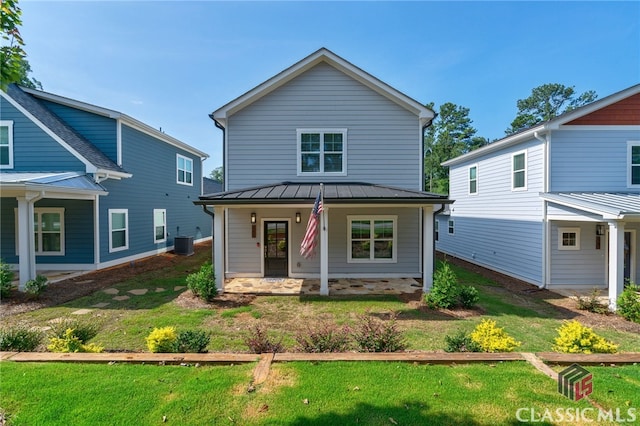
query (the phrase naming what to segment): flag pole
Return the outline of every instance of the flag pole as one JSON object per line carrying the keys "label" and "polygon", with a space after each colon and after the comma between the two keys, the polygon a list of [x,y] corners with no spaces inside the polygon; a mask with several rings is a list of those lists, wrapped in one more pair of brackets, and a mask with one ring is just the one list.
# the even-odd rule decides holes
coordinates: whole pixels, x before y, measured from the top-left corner
{"label": "flag pole", "polygon": [[322,213],[322,229],[325,230],[326,230],[325,224],[324,205],[324,184],[322,183],[320,183],[320,200],[323,206]]}

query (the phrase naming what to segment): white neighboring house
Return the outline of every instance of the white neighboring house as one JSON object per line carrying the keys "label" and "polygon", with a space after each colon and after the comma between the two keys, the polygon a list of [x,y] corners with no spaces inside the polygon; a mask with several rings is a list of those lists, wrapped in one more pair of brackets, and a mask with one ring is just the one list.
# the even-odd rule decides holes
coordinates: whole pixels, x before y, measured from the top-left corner
{"label": "white neighboring house", "polygon": [[443,163],[450,168],[450,198],[457,200],[447,212],[437,217],[436,247],[439,251],[548,289],[574,289],[597,288],[608,289],[609,305],[612,310],[626,282],[639,282],[638,267],[638,231],[640,227],[640,83],[526,130],[497,141],[489,145]]}

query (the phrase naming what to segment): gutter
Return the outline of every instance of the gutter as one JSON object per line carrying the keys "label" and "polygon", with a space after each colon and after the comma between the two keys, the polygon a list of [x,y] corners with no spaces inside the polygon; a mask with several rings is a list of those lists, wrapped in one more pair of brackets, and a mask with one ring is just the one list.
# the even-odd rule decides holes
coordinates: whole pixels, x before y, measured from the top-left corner
{"label": "gutter", "polygon": [[[543,198],[543,215],[542,256],[543,260],[542,271],[542,281],[538,288],[547,288],[548,282],[551,275],[550,271],[551,267],[551,251],[549,248],[549,243],[551,240],[551,228],[548,219],[548,201]],[[549,192],[549,146],[549,133],[546,133],[543,138],[537,130],[533,134],[534,138],[541,142],[543,145],[543,187],[545,193]]]}

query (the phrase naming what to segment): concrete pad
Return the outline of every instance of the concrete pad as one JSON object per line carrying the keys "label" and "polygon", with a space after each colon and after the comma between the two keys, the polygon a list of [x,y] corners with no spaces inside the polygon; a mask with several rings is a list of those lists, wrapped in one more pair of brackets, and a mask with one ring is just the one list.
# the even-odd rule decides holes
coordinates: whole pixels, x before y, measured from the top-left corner
{"label": "concrete pad", "polygon": [[73,315],[84,315],[89,313],[92,312],[92,309],[88,309],[84,308],[86,309],[80,309],[70,313]]}
{"label": "concrete pad", "polygon": [[103,302],[92,305],[92,307],[97,308],[103,308],[109,305],[109,303],[107,302]]}
{"label": "concrete pad", "polygon": [[108,289],[104,289],[103,291],[105,294],[114,295],[118,294],[119,292],[119,290],[114,288],[106,288]]}
{"label": "concrete pad", "polygon": [[133,289],[128,291],[128,293],[130,293],[134,295],[143,295],[147,293],[148,291],[148,289]]}
{"label": "concrete pad", "polygon": [[123,296],[117,296],[113,297],[113,300],[120,301],[122,301],[130,299],[130,297],[126,295],[121,295]]}

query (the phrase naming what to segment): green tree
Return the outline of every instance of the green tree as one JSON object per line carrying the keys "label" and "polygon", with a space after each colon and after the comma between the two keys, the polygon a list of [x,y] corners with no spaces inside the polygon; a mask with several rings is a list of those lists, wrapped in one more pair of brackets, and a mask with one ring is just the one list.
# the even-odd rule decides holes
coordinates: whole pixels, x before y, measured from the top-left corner
{"label": "green tree", "polygon": [[[441,105],[437,116],[432,125],[428,128],[424,138],[425,168],[425,189],[430,192],[441,193],[449,193],[449,169],[440,165],[441,163],[455,157],[487,144],[488,140],[482,137],[476,137],[476,130],[472,125],[472,121],[469,117],[469,109],[448,102]],[[434,103],[429,103],[427,107],[434,109]]]}
{"label": "green tree", "polygon": [[24,42],[21,36],[18,28],[21,24],[21,10],[18,6],[17,0],[2,0],[0,7],[0,21],[3,44],[0,48],[0,89],[5,90],[9,84],[20,81],[21,73],[23,69],[23,61],[26,55],[23,48]]}
{"label": "green tree", "polygon": [[222,183],[224,178],[224,171],[222,166],[220,166],[211,171],[209,177],[214,180]]}
{"label": "green tree", "polygon": [[591,90],[578,95],[575,91],[574,86],[567,87],[561,84],[553,83],[539,86],[533,89],[530,96],[524,99],[518,99],[517,104],[518,112],[510,127],[504,131],[508,135],[512,134],[535,125],[552,119],[559,115],[592,102],[597,98],[596,92]]}
{"label": "green tree", "polygon": [[32,71],[29,62],[24,58],[23,58],[20,65],[19,74],[19,79],[14,82],[21,86],[29,88],[34,89],[42,90],[42,86],[41,82],[34,78],[28,76]]}

